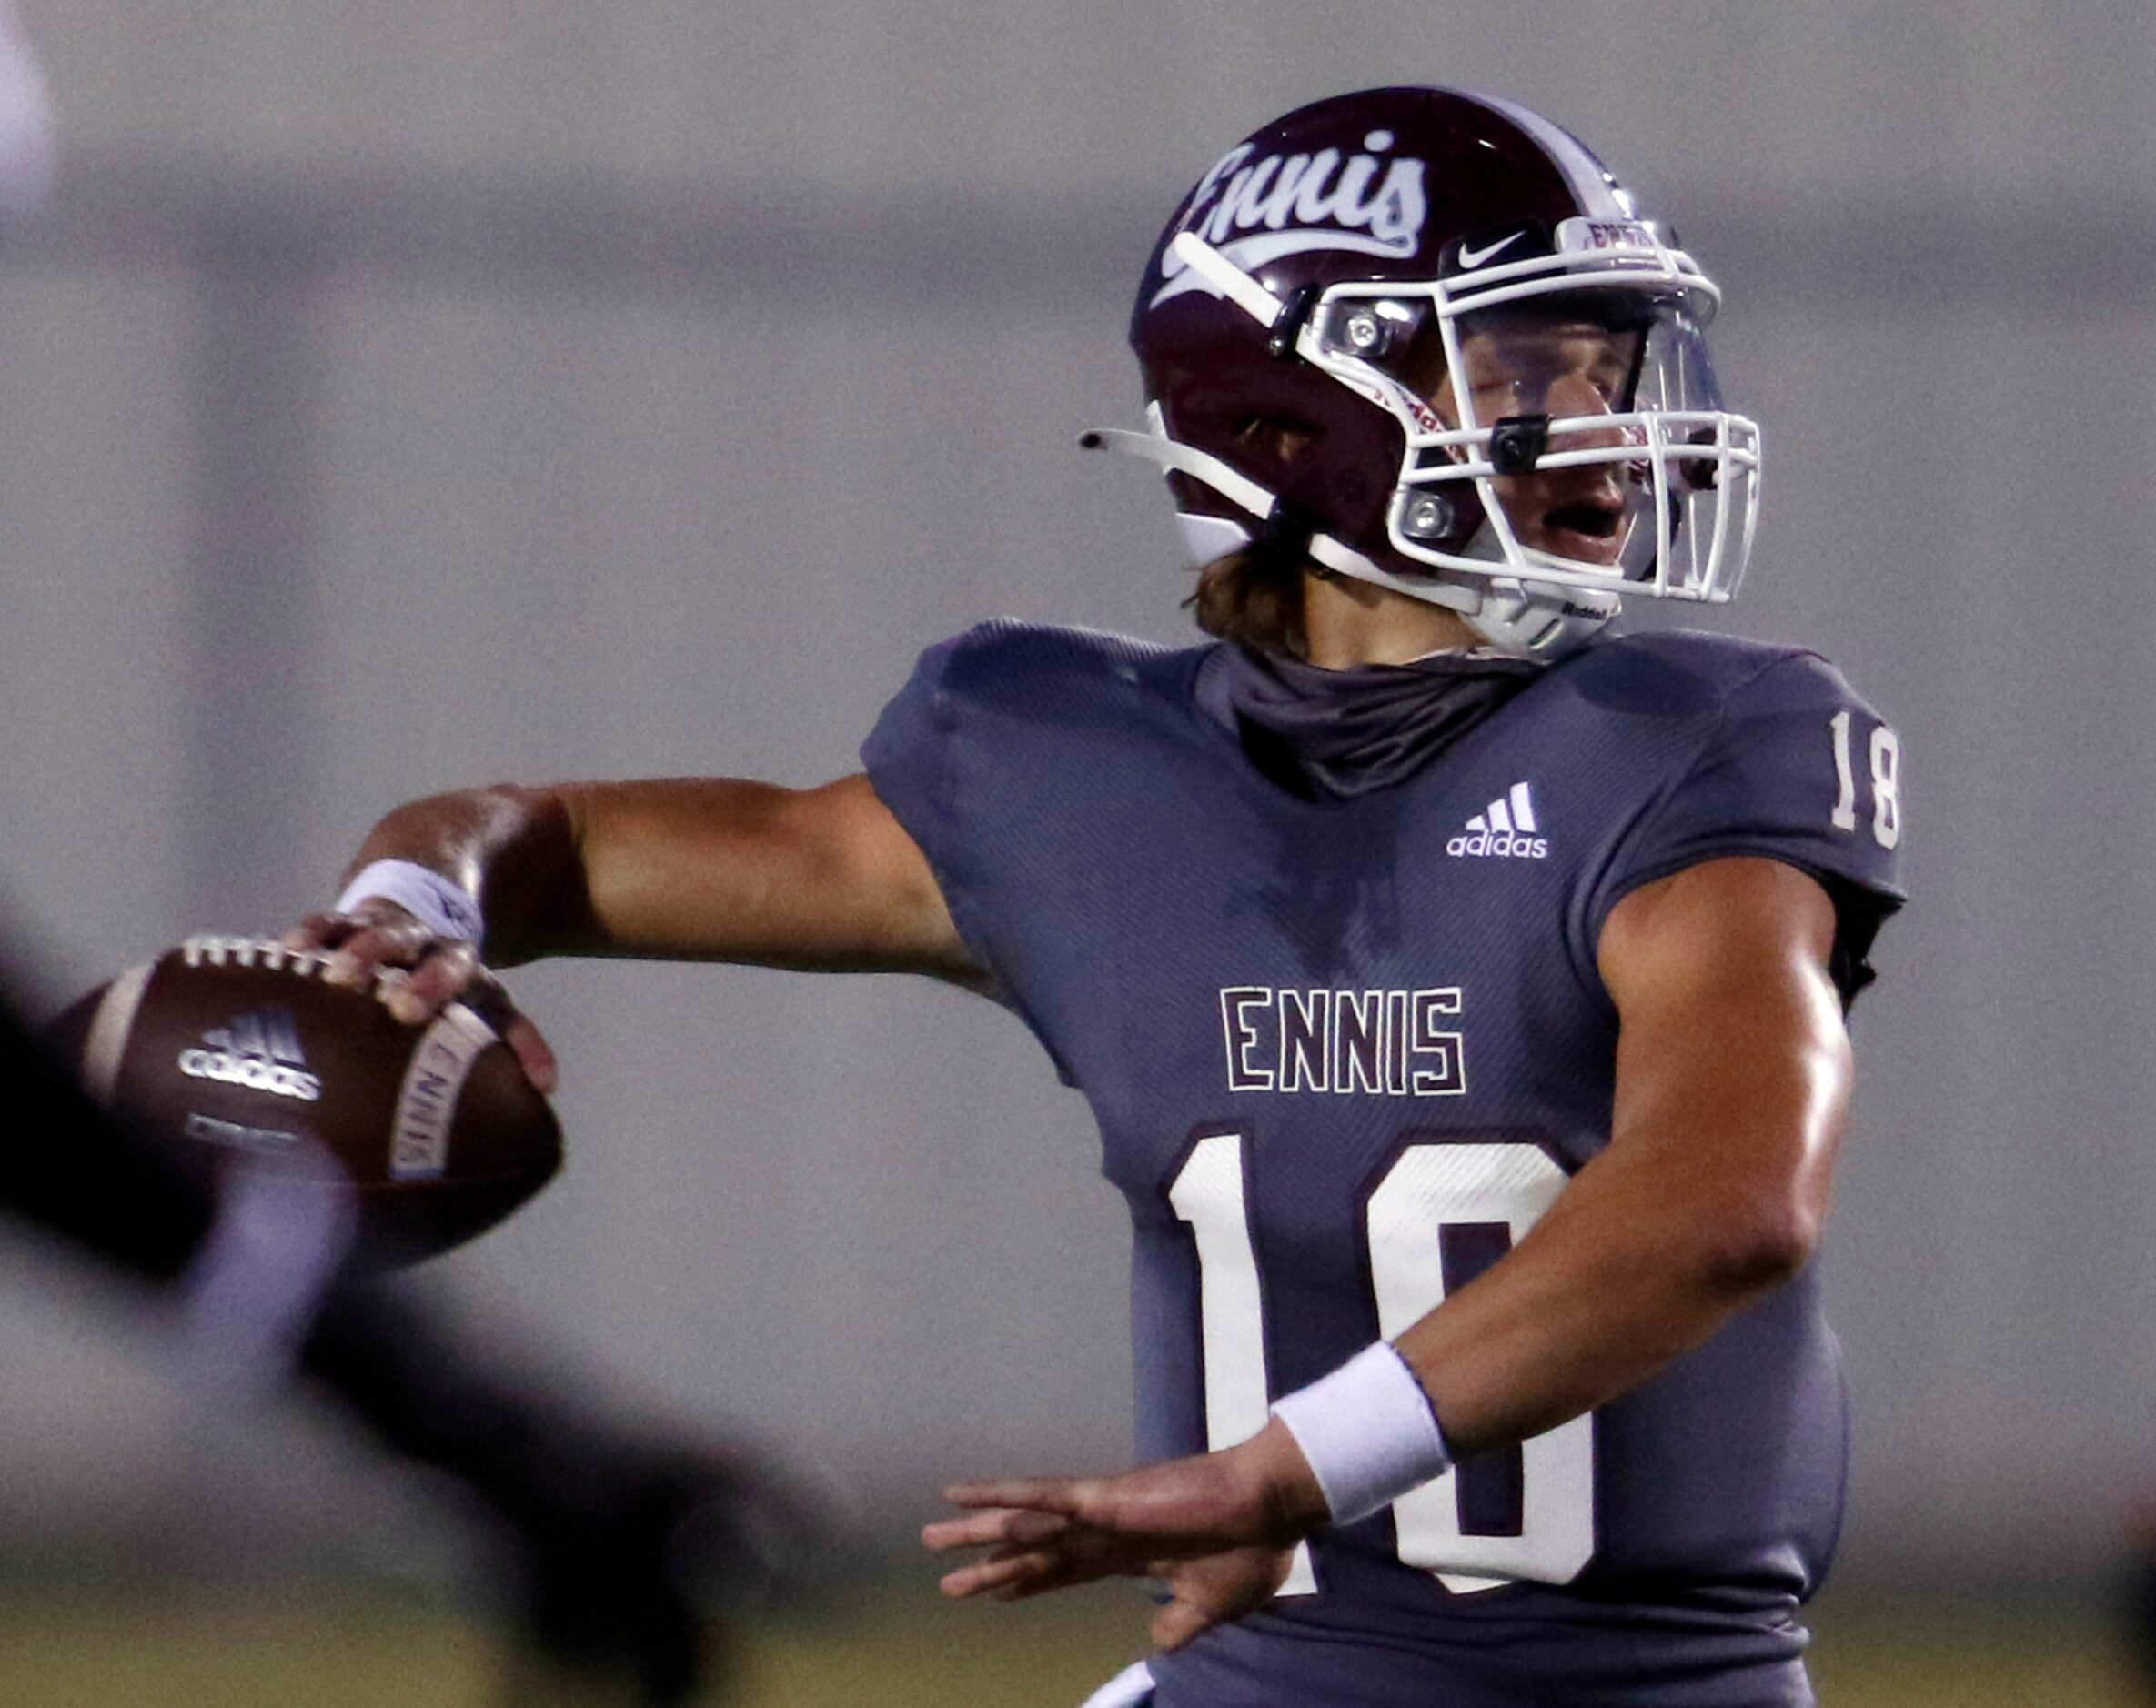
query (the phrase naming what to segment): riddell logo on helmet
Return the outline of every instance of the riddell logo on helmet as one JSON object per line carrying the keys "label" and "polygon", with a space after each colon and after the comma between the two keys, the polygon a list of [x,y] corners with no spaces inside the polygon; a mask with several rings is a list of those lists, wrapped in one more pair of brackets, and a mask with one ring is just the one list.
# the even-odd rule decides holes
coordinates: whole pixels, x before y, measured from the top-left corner
{"label": "riddell logo on helmet", "polygon": [[[1392,132],[1376,129],[1364,136],[1364,150],[1343,158],[1337,148],[1252,159],[1253,145],[1242,144],[1214,165],[1196,188],[1176,230],[1194,233],[1247,272],[1288,255],[1326,251],[1349,252],[1405,258],[1416,253],[1427,214],[1422,159],[1382,156],[1395,142]],[[1153,306],[1187,291],[1214,288],[1171,252],[1162,259],[1164,284],[1150,300]]]}

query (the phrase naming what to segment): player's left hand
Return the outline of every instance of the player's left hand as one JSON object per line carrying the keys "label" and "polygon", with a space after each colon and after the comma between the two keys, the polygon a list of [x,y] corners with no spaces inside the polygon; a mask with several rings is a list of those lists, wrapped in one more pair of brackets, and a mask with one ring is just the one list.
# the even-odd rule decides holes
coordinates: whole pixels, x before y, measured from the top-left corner
{"label": "player's left hand", "polygon": [[1158,1577],[1172,1597],[1153,1620],[1152,1638],[1163,1652],[1181,1647],[1205,1630],[1252,1612],[1276,1592],[1289,1570],[1294,1544],[1326,1519],[1324,1495],[1286,1428],[1275,1422],[1241,1446],[1103,1477],[1068,1479],[1013,1479],[954,1485],[944,1491],[952,1503],[975,1511],[923,1527],[922,1542],[933,1552],[987,1548],[986,1557],[945,1575],[941,1585],[947,1596],[1016,1600],[1113,1575]]}

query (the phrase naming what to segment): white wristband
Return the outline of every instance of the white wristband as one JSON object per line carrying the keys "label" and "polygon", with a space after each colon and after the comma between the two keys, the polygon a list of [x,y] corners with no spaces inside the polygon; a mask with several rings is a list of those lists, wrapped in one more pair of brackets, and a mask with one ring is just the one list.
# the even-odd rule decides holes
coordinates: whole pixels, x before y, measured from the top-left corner
{"label": "white wristband", "polygon": [[1341,1525],[1365,1518],[1448,1470],[1452,1458],[1425,1392],[1399,1352],[1382,1340],[1365,1349],[1329,1374],[1280,1399],[1271,1411],[1293,1433],[1325,1496],[1332,1522]]}
{"label": "white wristband", "polygon": [[345,889],[333,906],[336,912],[349,913],[367,899],[384,899],[408,910],[437,938],[478,943],[483,933],[483,920],[477,899],[464,888],[442,874],[413,861],[394,859],[377,860],[361,870]]}

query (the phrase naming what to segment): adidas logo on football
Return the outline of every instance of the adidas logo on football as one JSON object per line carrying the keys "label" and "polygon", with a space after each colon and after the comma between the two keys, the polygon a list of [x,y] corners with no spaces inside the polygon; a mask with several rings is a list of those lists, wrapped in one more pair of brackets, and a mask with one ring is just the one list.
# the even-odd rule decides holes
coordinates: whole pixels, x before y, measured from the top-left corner
{"label": "adidas logo on football", "polygon": [[181,1051],[176,1061],[182,1074],[309,1101],[320,1100],[321,1080],[307,1069],[290,1010],[268,1008],[247,1012],[206,1032],[200,1046]]}
{"label": "adidas logo on football", "polygon": [[1539,834],[1528,782],[1514,783],[1506,794],[1492,801],[1485,810],[1468,819],[1464,832],[1447,840],[1446,851],[1449,856],[1545,859],[1548,854],[1548,840]]}

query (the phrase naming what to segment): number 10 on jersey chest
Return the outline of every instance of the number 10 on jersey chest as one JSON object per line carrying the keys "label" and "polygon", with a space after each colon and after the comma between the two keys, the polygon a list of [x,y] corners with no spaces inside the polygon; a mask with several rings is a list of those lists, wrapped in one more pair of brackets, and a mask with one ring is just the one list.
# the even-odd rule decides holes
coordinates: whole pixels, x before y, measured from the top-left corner
{"label": "number 10 on jersey chest", "polygon": [[[1562,1191],[1567,1174],[1539,1145],[1516,1139],[1463,1138],[1408,1141],[1364,1199],[1360,1221],[1368,1258],[1366,1281],[1381,1336],[1394,1339],[1511,1249]],[[1393,1505],[1398,1557],[1404,1564],[1431,1572],[1454,1593],[1470,1593],[1520,1578],[1561,1584],[1577,1576],[1594,1552],[1594,1440],[1591,1416],[1581,1416],[1513,1448],[1472,1457]],[[1250,1219],[1247,1134],[1215,1131],[1198,1139],[1166,1191],[1174,1213],[1191,1229],[1198,1257],[1204,1407],[1208,1444],[1214,1451],[1245,1440],[1264,1425],[1271,1399],[1265,1357],[1265,1286]],[[1309,1594],[1321,1590],[1306,1547],[1299,1552],[1283,1594]]]}

